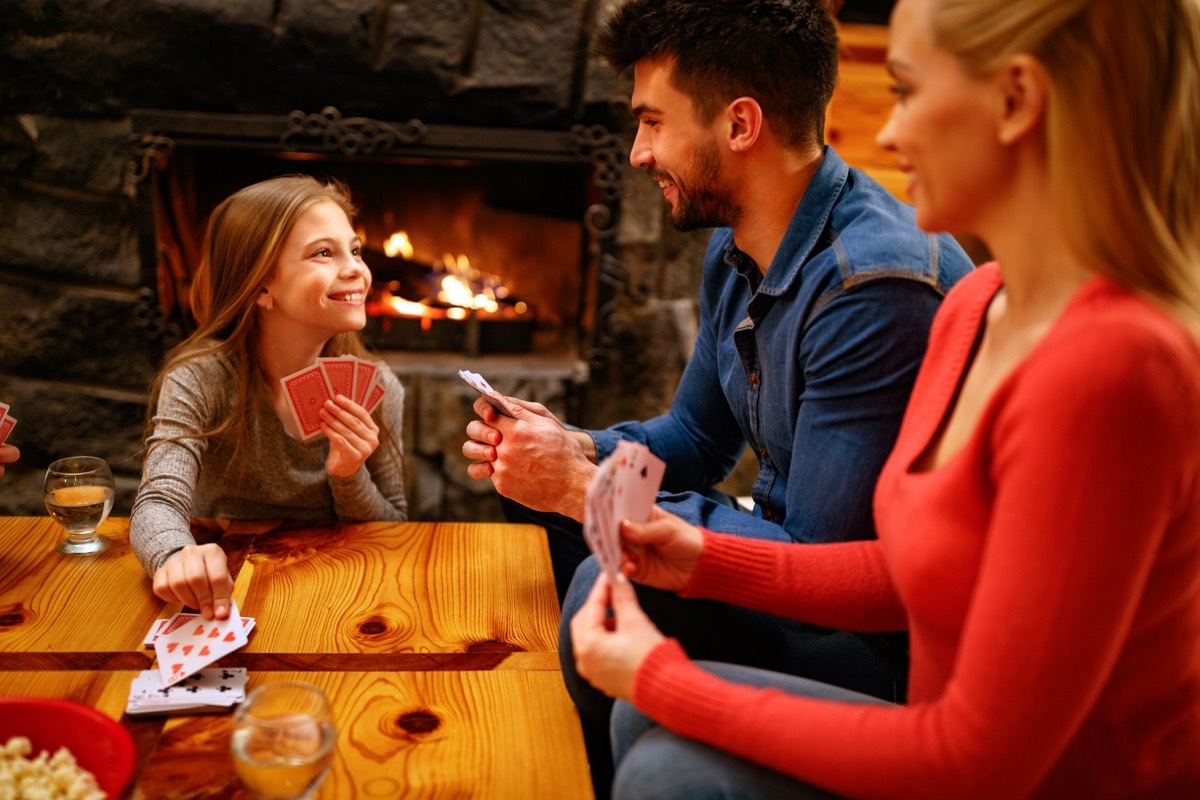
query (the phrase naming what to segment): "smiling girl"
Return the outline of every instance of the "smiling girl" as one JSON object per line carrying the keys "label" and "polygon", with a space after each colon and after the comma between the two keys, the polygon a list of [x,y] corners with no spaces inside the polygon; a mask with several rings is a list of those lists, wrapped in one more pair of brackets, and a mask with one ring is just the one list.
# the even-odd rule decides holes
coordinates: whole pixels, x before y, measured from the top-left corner
{"label": "smiling girl", "polygon": [[345,186],[296,175],[270,179],[241,190],[222,202],[211,215],[192,295],[198,329],[171,354],[152,387],[143,479],[131,513],[131,541],[135,554],[152,578],[156,596],[199,609],[206,619],[228,617],[232,584],[223,550],[216,544],[197,545],[190,532],[189,518],[403,520],[407,518],[400,437],[403,388],[389,368],[378,370],[387,394],[373,415],[341,394],[321,409],[323,435],[304,441],[296,427],[279,379],[315,363],[319,356],[368,356],[358,333],[365,324],[365,299],[372,279],[351,221],[355,211]]}

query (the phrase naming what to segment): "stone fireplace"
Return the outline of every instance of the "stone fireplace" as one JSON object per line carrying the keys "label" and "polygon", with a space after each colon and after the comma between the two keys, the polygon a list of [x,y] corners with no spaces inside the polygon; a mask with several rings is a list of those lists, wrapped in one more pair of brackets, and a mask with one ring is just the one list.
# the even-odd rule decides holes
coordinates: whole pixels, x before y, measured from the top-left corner
{"label": "stone fireplace", "polygon": [[[394,291],[443,314],[431,319],[400,315],[374,316],[366,334],[405,384],[408,398],[404,431],[411,508],[415,519],[494,519],[499,512],[490,483],[470,481],[460,449],[474,394],[455,374],[462,368],[481,373],[499,390],[541,402],[572,423],[597,426],[665,409],[691,344],[704,233],[680,234],[663,225],[662,202],[652,181],[628,174],[628,85],[588,57],[587,45],[611,2],[604,0],[120,0],[100,5],[84,0],[12,3],[0,41],[0,339],[0,396],[20,421],[12,439],[23,455],[0,481],[0,513],[44,514],[39,483],[48,462],[65,454],[105,456],[119,478],[115,514],[127,514],[138,479],[146,390],[166,350],[189,330],[186,296],[200,226],[208,210],[227,193],[262,178],[294,171],[332,175],[348,182],[358,203],[377,290]],[[456,320],[433,291],[413,297],[414,285],[466,263],[463,273],[502,287],[510,302],[494,312],[480,306]],[[412,255],[389,255],[383,245],[401,230],[411,239]],[[514,317],[517,300],[530,314]]]}

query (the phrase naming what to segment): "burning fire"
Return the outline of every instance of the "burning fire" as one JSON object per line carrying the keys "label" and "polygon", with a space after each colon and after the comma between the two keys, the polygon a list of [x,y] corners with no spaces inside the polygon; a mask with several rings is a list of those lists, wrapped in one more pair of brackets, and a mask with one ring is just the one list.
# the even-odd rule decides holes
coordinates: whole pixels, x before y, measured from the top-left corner
{"label": "burning fire", "polygon": [[[392,315],[422,318],[424,328],[431,319],[465,320],[473,311],[485,316],[520,317],[528,312],[528,305],[522,301],[506,302],[509,292],[497,276],[483,273],[472,265],[467,256],[447,253],[434,266],[435,273],[441,276],[434,297],[444,308],[402,298],[385,290],[379,300]],[[415,250],[407,233],[399,231],[392,234],[384,244],[384,251],[390,257],[412,260]]]}

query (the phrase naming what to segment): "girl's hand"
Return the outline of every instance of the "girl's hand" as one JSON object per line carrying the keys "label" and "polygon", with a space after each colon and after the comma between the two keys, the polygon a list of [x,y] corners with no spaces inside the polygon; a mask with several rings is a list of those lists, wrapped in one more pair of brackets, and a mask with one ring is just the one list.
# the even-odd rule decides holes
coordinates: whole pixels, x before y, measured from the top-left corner
{"label": "girl's hand", "polygon": [[699,529],[658,506],[653,506],[650,517],[646,523],[622,522],[620,529],[621,547],[621,571],[632,580],[645,585],[669,591],[681,591],[690,583],[699,563],[703,548],[703,535]]}
{"label": "girl's hand", "polygon": [[326,401],[320,412],[322,429],[331,444],[326,463],[327,472],[338,477],[347,478],[354,474],[379,446],[379,427],[363,407],[339,393],[334,399]]}
{"label": "girl's hand", "polygon": [[170,557],[153,575],[153,593],[166,602],[176,601],[198,610],[204,619],[227,619],[230,613],[233,582],[228,570],[225,552],[216,544],[212,543],[201,545],[188,545]]}
{"label": "girl's hand", "polygon": [[599,690],[611,697],[632,702],[634,684],[637,672],[647,655],[665,638],[641,609],[632,584],[621,575],[611,583],[606,573],[601,572],[586,601],[571,621],[570,627],[577,672]]}

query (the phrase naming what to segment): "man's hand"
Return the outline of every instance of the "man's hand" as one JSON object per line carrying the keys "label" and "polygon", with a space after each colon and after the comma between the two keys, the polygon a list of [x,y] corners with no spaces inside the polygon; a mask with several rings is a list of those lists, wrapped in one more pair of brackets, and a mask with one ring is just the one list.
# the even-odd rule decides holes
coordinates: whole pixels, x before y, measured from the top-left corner
{"label": "man's hand", "polygon": [[582,522],[586,490],[596,467],[588,454],[592,438],[585,433],[570,431],[541,404],[506,397],[514,413],[513,419],[502,416],[483,398],[478,398],[472,406],[481,419],[471,421],[466,428],[468,439],[462,447],[463,455],[475,462],[468,467],[468,476],[477,479],[490,478],[501,495],[537,511],[553,511]]}
{"label": "man's hand", "polygon": [[[636,674],[647,655],[665,638],[640,607],[632,585],[623,576],[611,583],[606,573],[601,571],[585,603],[571,620],[570,627],[577,672],[600,691],[611,697],[632,702]],[[607,612],[611,606],[611,618]]]}
{"label": "man's hand", "polygon": [[703,536],[699,529],[658,506],[653,506],[649,521],[643,523],[623,522],[620,528],[621,560],[620,570],[632,580],[651,587],[677,592],[687,587],[695,573],[703,551]]}
{"label": "man's hand", "polygon": [[231,607],[232,579],[228,571],[225,553],[218,545],[212,543],[201,545],[188,545],[170,557],[156,572],[153,578],[153,593],[164,601],[178,601],[189,607],[198,609],[204,619],[228,619]]}

